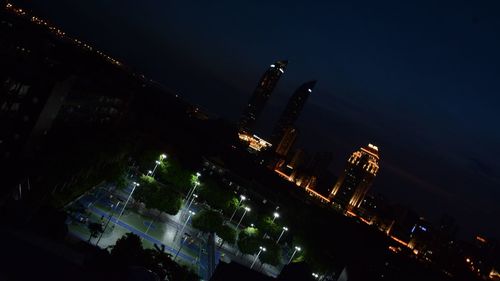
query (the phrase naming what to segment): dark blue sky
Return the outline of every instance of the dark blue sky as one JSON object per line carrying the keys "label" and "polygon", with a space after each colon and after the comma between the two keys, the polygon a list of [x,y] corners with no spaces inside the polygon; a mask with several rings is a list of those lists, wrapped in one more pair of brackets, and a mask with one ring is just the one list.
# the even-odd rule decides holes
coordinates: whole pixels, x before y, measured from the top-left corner
{"label": "dark blue sky", "polygon": [[306,80],[317,79],[318,83],[298,123],[302,133],[300,144],[312,151],[332,150],[336,157],[331,169],[339,173],[348,155],[360,146],[372,142],[380,146],[382,161],[380,174],[372,189],[392,200],[411,206],[433,221],[444,213],[453,214],[463,227],[463,234],[483,233],[499,237],[500,195],[500,135],[498,123],[500,119],[500,4],[496,1],[228,1],[189,1],[119,0],[82,1],[47,0],[43,1],[28,1],[37,13],[50,19],[70,33],[119,58],[192,101],[225,118],[236,120],[260,77],[270,63],[279,59],[288,59],[290,63],[260,122],[261,135],[266,136],[293,90]]}

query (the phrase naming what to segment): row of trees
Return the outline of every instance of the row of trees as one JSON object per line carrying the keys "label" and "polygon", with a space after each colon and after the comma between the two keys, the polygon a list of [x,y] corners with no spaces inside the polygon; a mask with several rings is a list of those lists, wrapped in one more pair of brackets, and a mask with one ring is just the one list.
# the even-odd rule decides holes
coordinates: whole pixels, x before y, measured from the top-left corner
{"label": "row of trees", "polygon": [[197,229],[205,233],[215,233],[223,240],[219,246],[222,247],[225,242],[232,244],[236,243],[237,233],[233,228],[228,225],[224,224],[224,220],[220,212],[212,210],[203,210],[194,216],[192,220],[192,226]]}
{"label": "row of trees", "polygon": [[[281,246],[275,243],[275,239],[279,235],[282,228],[267,215],[259,218],[256,211],[246,217],[256,222],[255,227],[250,227],[240,232],[230,225],[225,223],[224,215],[231,214],[238,207],[242,206],[233,192],[229,192],[216,179],[205,176],[196,191],[198,195],[197,201],[208,204],[209,208],[198,213],[192,218],[192,226],[204,233],[214,233],[223,240],[218,247],[222,247],[224,243],[236,244],[243,254],[254,254],[259,250],[259,246],[265,246],[267,251],[261,255],[261,261],[273,265],[280,265],[282,255]],[[151,164],[159,160],[154,169],[154,178],[148,175],[140,176],[140,186],[134,194],[134,198],[144,203],[147,208],[156,209],[174,215],[181,209],[183,193],[185,195],[198,179],[195,173],[186,169],[175,159],[159,157],[159,152],[150,152],[143,157],[139,164],[144,167],[155,167]],[[275,238],[273,239],[265,239],[264,235]]]}
{"label": "row of trees", "polygon": [[258,251],[260,246],[266,247],[267,251],[261,255],[261,260],[266,263],[276,266],[281,264],[281,258],[282,254],[280,245],[276,244],[274,240],[264,238],[262,233],[257,227],[249,227],[241,231],[236,230],[230,225],[225,223],[222,215],[219,211],[211,210],[203,210],[194,216],[192,222],[193,227],[205,233],[216,233],[222,240],[219,247],[222,247],[224,243],[236,244],[241,252],[244,254],[254,254]]}

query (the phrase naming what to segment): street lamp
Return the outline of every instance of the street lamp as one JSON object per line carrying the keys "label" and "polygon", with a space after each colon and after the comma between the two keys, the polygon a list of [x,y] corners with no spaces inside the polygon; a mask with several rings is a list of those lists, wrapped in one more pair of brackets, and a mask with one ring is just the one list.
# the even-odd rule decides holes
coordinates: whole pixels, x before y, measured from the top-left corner
{"label": "street lamp", "polygon": [[240,195],[240,199],[232,215],[231,216],[229,221],[233,221],[232,220],[234,217],[236,213],[236,212],[240,206],[242,202],[246,200],[246,197],[244,195]]}
{"label": "street lamp", "polygon": [[312,276],[317,279],[319,276],[320,275],[316,273],[312,273]]}
{"label": "street lamp", "polygon": [[160,160],[162,160],[168,157],[167,156],[166,154],[161,154],[160,156]]}
{"label": "street lamp", "polygon": [[187,224],[187,223],[191,217],[191,216],[195,215],[195,212],[191,211],[189,211],[189,214],[185,222],[184,223],[180,233],[181,233],[182,236],[182,234]]}
{"label": "street lamp", "polygon": [[136,188],[136,187],[140,186],[140,184],[134,181],[133,184],[133,188],[128,197],[118,217],[115,223],[116,224],[117,224],[123,214],[128,203],[134,192]]}
{"label": "street lamp", "polygon": [[244,210],[245,210],[238,223],[236,227],[237,230],[242,221],[246,213],[250,211],[251,209],[249,207],[245,207]]}
{"label": "street lamp", "polygon": [[194,183],[194,185],[189,191],[187,196],[186,197],[186,201],[190,201],[189,200],[192,194],[196,189],[199,184],[200,186],[200,181],[199,183],[198,179],[201,175],[198,171],[196,174],[196,179]]}
{"label": "street lamp", "polygon": [[194,184],[193,189],[192,187],[188,194],[185,200],[187,201],[185,202],[190,202],[188,201],[192,198],[191,197],[194,193],[198,185],[199,186],[200,184],[197,180]]}
{"label": "street lamp", "polygon": [[155,165],[151,173],[151,176],[153,176],[159,164],[160,164],[162,163],[158,160],[156,160],[155,163]]}
{"label": "street lamp", "polygon": [[109,216],[108,220],[105,225],[103,231],[101,232],[99,237],[95,244],[97,247],[99,243],[110,222],[113,216],[113,214],[118,208],[121,202],[119,201],[118,201],[114,208],[109,212]]}
{"label": "street lamp", "polygon": [[261,252],[265,252],[266,250],[266,248],[261,246],[259,247],[259,251],[253,261],[251,265],[250,269],[252,269],[255,263],[259,257],[261,253]]}
{"label": "street lamp", "polygon": [[186,211],[190,211],[189,210],[192,204],[196,197],[197,199],[198,197],[198,195],[197,194],[193,194],[193,196],[186,209]]}
{"label": "street lamp", "polygon": [[273,216],[272,223],[274,223],[275,219],[280,217],[279,213],[275,212],[274,211]]}
{"label": "street lamp", "polygon": [[184,244],[188,237],[191,237],[189,236],[191,235],[187,234],[185,235],[183,240],[181,240],[179,249],[178,250],[176,253],[176,254],[173,259],[173,261],[175,261],[181,250]]}
{"label": "street lamp", "polygon": [[296,253],[301,251],[301,248],[296,246],[295,245],[294,253],[293,251],[292,255],[289,260],[287,264],[288,264],[292,261],[294,256],[295,256]]}
{"label": "street lamp", "polygon": [[276,244],[278,244],[283,235],[285,231],[288,231],[288,228],[287,227],[283,227],[282,230],[282,231],[278,238],[276,242]]}

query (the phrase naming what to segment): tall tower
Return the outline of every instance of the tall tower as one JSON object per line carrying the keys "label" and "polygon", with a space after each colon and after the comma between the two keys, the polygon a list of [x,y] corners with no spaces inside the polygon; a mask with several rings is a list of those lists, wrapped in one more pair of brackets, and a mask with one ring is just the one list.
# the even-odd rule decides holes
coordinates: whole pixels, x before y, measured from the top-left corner
{"label": "tall tower", "polygon": [[353,153],[348,160],[344,172],[338,180],[329,196],[331,198],[345,208],[350,209],[359,208],[379,169],[379,151],[377,146],[370,144],[366,147],[363,147]]}
{"label": "tall tower", "polygon": [[296,128],[292,127],[287,127],[283,136],[277,146],[275,152],[279,155],[285,157],[287,156],[296,139],[298,134],[298,130]]}
{"label": "tall tower", "polygon": [[310,94],[316,83],[316,81],[309,81],[300,86],[295,92],[289,100],[287,105],[285,109],[281,115],[273,131],[271,138],[271,142],[276,146],[281,140],[286,132],[287,128],[292,127],[299,116]]}
{"label": "tall tower", "polygon": [[272,92],[276,86],[281,76],[283,75],[287,65],[288,61],[278,61],[273,64],[272,63],[260,80],[258,85],[244,110],[239,122],[239,128],[240,132],[252,133],[257,119],[262,112],[264,107],[270,96]]}

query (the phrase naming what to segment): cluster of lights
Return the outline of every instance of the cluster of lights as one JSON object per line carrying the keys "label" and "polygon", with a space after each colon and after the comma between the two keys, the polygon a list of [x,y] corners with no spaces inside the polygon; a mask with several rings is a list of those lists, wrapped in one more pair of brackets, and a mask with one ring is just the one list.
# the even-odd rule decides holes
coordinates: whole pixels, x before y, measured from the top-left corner
{"label": "cluster of lights", "polygon": [[[475,266],[474,262],[471,258],[467,257],[465,260],[466,262],[470,268],[472,272],[477,272],[478,275],[480,273],[480,269],[479,268]],[[481,263],[480,261],[479,263]]]}
{"label": "cluster of lights", "polygon": [[[89,51],[94,51],[93,47],[77,39],[71,38],[67,36],[65,32],[56,27],[52,25],[46,21],[35,16],[30,17],[30,21],[38,25],[46,27],[49,31],[58,36],[62,38],[67,39],[78,45],[80,47],[85,49]],[[8,10],[20,16],[25,16],[28,14],[21,8],[17,8],[10,3],[7,3],[5,7]],[[118,66],[123,66],[123,64],[119,61],[102,52],[97,50],[96,53],[111,63]]]}
{"label": "cluster of lights", "polygon": [[11,11],[19,15],[23,15],[22,16],[26,15],[26,13],[23,9],[14,7],[11,3],[7,3],[5,7],[7,8],[7,10]]}
{"label": "cluster of lights", "polygon": [[[324,203],[330,203],[330,199],[324,196],[310,188],[306,187],[305,190],[311,196],[319,200]],[[288,175],[276,168],[274,171],[276,173],[288,181],[294,183],[299,187],[300,187],[301,182],[299,181],[294,181],[294,179],[293,177]]]}
{"label": "cluster of lights", "polygon": [[269,148],[273,145],[272,144],[265,140],[255,135],[251,135],[244,133],[239,132],[241,133],[237,133],[240,140],[246,142],[250,148],[256,151],[261,151],[265,149]]}

